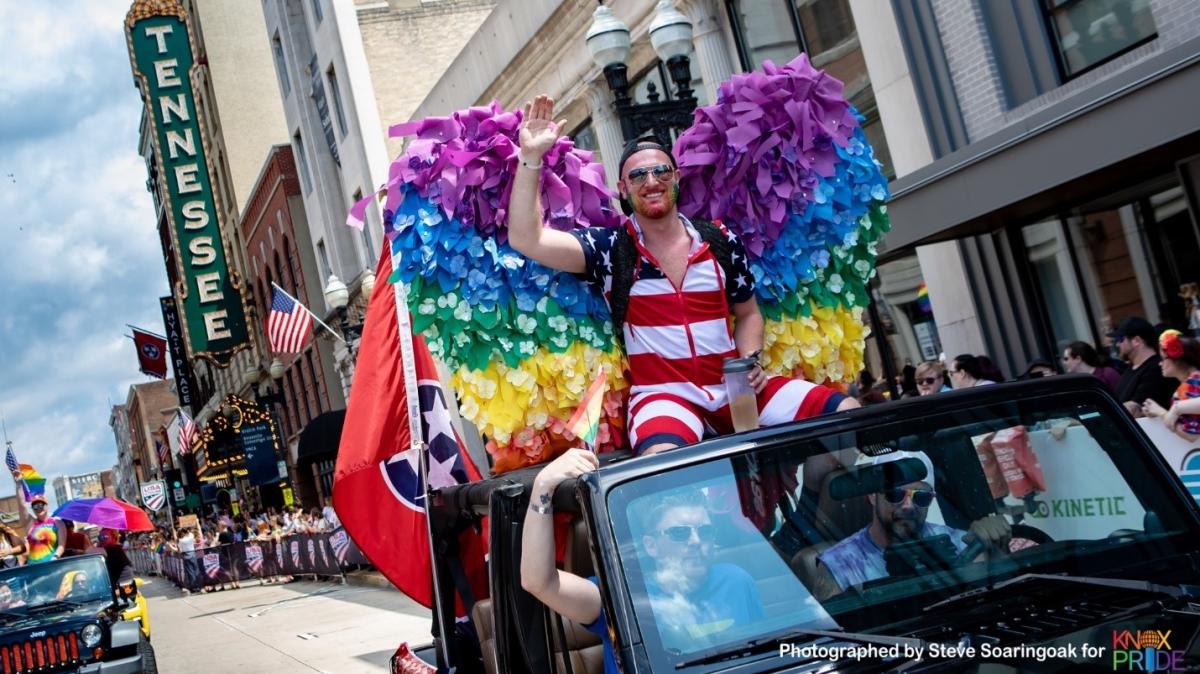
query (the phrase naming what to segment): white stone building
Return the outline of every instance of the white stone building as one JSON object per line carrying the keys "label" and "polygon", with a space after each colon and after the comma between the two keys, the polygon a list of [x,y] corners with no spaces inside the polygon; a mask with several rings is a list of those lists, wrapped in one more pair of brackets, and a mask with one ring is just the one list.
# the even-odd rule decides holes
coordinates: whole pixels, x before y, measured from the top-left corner
{"label": "white stone building", "polygon": [[[360,233],[344,225],[350,206],[386,183],[390,151],[398,152],[400,145],[387,139],[387,126],[406,121],[420,98],[493,4],[480,0],[421,2],[413,0],[378,2],[343,0],[265,0],[266,34],[276,69],[276,87],[283,102],[288,132],[300,175],[314,252],[323,282],[336,275],[350,290],[350,323],[361,322],[365,300],[359,295],[365,278],[371,284],[382,243],[381,213],[377,207],[368,208],[365,228]],[[343,388],[348,394],[354,363],[344,343],[335,344],[335,359]],[[330,307],[312,306],[313,310],[336,327],[337,317]]]}

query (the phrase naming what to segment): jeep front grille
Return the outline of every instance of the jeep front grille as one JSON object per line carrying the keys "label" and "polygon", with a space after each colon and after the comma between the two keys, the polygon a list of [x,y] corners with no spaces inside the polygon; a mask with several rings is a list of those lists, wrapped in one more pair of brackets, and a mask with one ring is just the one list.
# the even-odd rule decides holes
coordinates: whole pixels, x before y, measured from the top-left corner
{"label": "jeep front grille", "polygon": [[46,672],[67,668],[82,663],[77,633],[72,632],[36,638],[13,644],[0,645],[0,673],[5,674],[17,674],[27,672]]}

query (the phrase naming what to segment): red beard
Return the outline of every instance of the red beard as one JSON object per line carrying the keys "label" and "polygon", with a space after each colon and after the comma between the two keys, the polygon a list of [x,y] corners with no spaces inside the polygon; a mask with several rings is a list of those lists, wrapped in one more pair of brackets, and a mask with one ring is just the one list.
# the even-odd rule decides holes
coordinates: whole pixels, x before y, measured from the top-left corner
{"label": "red beard", "polygon": [[635,194],[629,196],[634,213],[645,218],[654,220],[666,217],[676,205],[678,189],[677,185],[664,192],[663,198],[656,199],[653,203],[648,203]]}

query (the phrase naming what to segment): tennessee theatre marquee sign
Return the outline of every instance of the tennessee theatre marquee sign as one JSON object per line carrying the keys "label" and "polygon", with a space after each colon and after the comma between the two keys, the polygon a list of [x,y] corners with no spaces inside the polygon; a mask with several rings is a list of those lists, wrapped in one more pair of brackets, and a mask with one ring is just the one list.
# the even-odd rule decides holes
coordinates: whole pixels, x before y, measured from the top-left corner
{"label": "tennessee theatre marquee sign", "polygon": [[177,0],[137,0],[126,17],[126,33],[134,75],[142,93],[153,134],[156,157],[166,189],[167,213],[179,274],[174,290],[182,318],[182,326],[191,354],[225,367],[236,352],[249,346],[240,281],[230,273],[220,225],[222,211],[214,191],[202,129],[203,120],[196,104],[198,98],[194,85],[200,66],[194,63],[189,22]]}

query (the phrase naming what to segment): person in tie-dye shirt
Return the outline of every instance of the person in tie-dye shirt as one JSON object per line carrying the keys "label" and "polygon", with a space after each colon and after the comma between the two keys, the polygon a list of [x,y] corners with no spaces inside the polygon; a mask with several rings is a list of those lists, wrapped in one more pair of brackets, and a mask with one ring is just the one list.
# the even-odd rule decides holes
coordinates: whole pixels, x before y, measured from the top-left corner
{"label": "person in tie-dye shirt", "polygon": [[32,564],[45,562],[63,557],[67,538],[67,531],[62,522],[50,516],[47,499],[42,495],[33,495],[29,506],[33,513],[33,519],[29,525],[26,539],[27,563]]}

